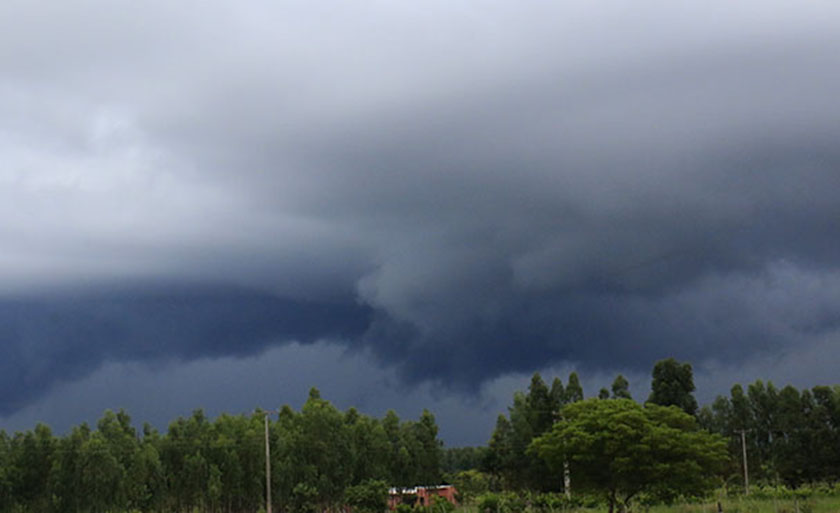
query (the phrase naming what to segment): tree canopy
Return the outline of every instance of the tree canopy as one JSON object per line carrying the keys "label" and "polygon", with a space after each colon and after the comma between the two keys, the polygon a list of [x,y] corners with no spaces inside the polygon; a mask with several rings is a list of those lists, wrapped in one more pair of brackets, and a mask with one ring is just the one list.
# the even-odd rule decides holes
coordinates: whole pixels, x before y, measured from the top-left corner
{"label": "tree canopy", "polygon": [[651,393],[648,402],[664,406],[675,405],[690,415],[696,414],[698,404],[693,395],[695,388],[692,368],[689,363],[680,363],[672,358],[659,361],[655,364],[652,373]]}
{"label": "tree canopy", "polygon": [[[140,435],[125,412],[106,411],[94,429],[83,423],[64,437],[56,437],[45,424],[10,437],[0,430],[0,512],[93,513],[116,511],[166,512],[171,511],[201,511],[209,513],[255,512],[264,502],[265,492],[264,412],[260,410],[251,415],[221,415],[212,421],[199,409],[190,416],[176,419],[162,436],[147,424]],[[273,504],[288,513],[324,511],[350,502],[361,511],[383,510],[388,487],[440,484],[441,445],[434,416],[425,410],[417,421],[402,421],[392,410],[382,420],[360,414],[355,408],[341,412],[314,389],[299,413],[287,406],[280,410],[277,420],[269,422],[271,453]]]}
{"label": "tree canopy", "polygon": [[727,460],[726,444],[722,437],[699,429],[693,417],[674,407],[664,407],[653,404],[643,406],[629,399],[602,400],[590,399],[565,406],[561,413],[563,421],[555,424],[552,429],[532,442],[530,452],[545,460],[552,469],[560,470],[565,460],[569,462],[575,483],[574,487],[604,494],[612,513],[616,506],[627,507],[635,496],[644,493],[666,500],[682,495],[695,495],[706,491],[716,483],[715,476]]}

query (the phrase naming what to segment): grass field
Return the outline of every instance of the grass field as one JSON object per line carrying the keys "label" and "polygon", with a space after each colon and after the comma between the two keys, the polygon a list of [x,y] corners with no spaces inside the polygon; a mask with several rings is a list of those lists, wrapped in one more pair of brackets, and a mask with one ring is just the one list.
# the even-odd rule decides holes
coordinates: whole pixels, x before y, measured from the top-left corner
{"label": "grass field", "polygon": [[[751,498],[745,497],[726,498],[721,500],[722,513],[840,513],[840,497],[830,497],[817,497],[795,501],[790,499]],[[635,505],[631,513],[718,513],[717,502],[649,506]],[[580,508],[572,510],[559,510],[555,513],[603,513],[608,512],[606,506],[599,508]],[[474,506],[457,508],[456,513],[482,513]]]}
{"label": "grass field", "polygon": [[[728,513],[840,513],[840,497],[819,497],[795,501],[791,499],[753,499],[745,497],[739,498],[728,498],[721,501],[722,511]],[[689,504],[665,506],[653,506],[647,510],[637,509],[641,512],[646,511],[653,513],[717,513],[717,503],[707,503],[705,504]]]}

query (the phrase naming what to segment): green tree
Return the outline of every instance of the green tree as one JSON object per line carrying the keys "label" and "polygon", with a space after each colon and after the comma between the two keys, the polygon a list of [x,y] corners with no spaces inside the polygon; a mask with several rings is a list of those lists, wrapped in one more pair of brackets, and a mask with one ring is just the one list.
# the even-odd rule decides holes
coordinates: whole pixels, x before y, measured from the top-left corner
{"label": "green tree", "polygon": [[510,447],[511,451],[506,470],[506,482],[511,486],[518,489],[532,489],[532,459],[526,453],[527,448],[536,434],[531,423],[533,418],[527,395],[521,392],[515,392],[513,404],[509,409],[509,415],[511,427]]}
{"label": "green tree", "polygon": [[482,468],[486,459],[487,447],[455,447],[453,448],[447,448],[443,450],[441,465],[441,470],[446,473],[453,474],[462,471],[474,469],[478,470]]}
{"label": "green tree", "polygon": [[813,406],[808,414],[813,439],[812,444],[813,448],[811,454],[814,459],[813,463],[815,467],[812,473],[830,481],[840,480],[840,463],[837,456],[840,452],[840,394],[837,388],[826,386],[816,386],[811,389],[811,395],[813,399]]}
{"label": "green tree", "polygon": [[692,368],[689,363],[680,363],[671,357],[656,363],[652,372],[652,391],[647,401],[662,406],[675,405],[690,415],[695,415],[698,405],[693,395],[695,388]]}
{"label": "green tree", "polygon": [[410,424],[410,431],[409,435],[413,440],[412,446],[414,449],[412,454],[416,473],[414,482],[426,485],[439,484],[441,480],[440,465],[442,449],[440,441],[437,437],[438,431],[434,415],[424,408],[419,420]]}
{"label": "green tree", "polygon": [[675,408],[649,404],[643,407],[631,400],[621,399],[606,401],[591,399],[566,406],[562,412],[564,422],[556,424],[553,430],[532,442],[531,452],[542,458],[554,469],[561,469],[564,461],[568,461],[577,487],[603,494],[612,513],[616,507],[627,508],[634,497],[643,492],[664,499],[671,499],[678,495],[701,494],[715,485],[713,477],[726,459],[726,445],[721,437],[699,429],[694,418]]}
{"label": "green tree", "polygon": [[99,432],[94,432],[81,448],[79,466],[79,484],[82,498],[80,511],[95,513],[103,513],[110,510],[123,508],[122,484],[125,478],[125,470],[109,449],[107,439]]}
{"label": "green tree", "polygon": [[17,433],[10,443],[10,451],[11,469],[9,476],[14,502],[31,511],[46,511],[50,502],[49,491],[50,477],[57,441],[49,427],[39,422],[34,430],[23,433]]}
{"label": "green tree", "polygon": [[569,376],[565,392],[565,398],[564,405],[584,400],[584,392],[579,380],[578,374],[576,372],[572,372]]}
{"label": "green tree", "polygon": [[11,441],[5,430],[0,430],[0,511],[8,511],[12,506],[13,500],[11,474],[13,473],[11,457]]}
{"label": "green tree", "polygon": [[555,419],[555,410],[551,395],[549,390],[539,373],[533,374],[526,399],[529,419],[528,419],[531,429],[535,434],[541,434],[549,429],[552,425]]}
{"label": "green tree", "polygon": [[388,410],[382,422],[383,428],[389,448],[388,453],[388,474],[390,483],[394,486],[401,488],[415,486],[413,479],[410,454],[402,434],[399,417],[394,410]]}
{"label": "green tree", "polygon": [[615,398],[632,399],[629,389],[629,382],[623,375],[619,374],[612,383],[611,387],[612,393],[612,397]]}
{"label": "green tree", "polygon": [[565,405],[567,401],[565,389],[562,380],[558,377],[554,377],[550,391],[553,411],[555,418],[559,413],[560,409]]}
{"label": "green tree", "polygon": [[81,465],[82,449],[87,443],[90,438],[91,431],[88,425],[84,423],[80,426],[74,427],[69,435],[58,441],[56,455],[53,460],[50,475],[50,493],[54,498],[54,508],[59,513],[73,513],[83,511],[86,498],[81,483]]}
{"label": "green tree", "polygon": [[488,444],[488,450],[486,454],[484,466],[493,478],[495,482],[503,487],[506,483],[507,470],[511,464],[512,452],[511,442],[512,434],[512,428],[509,421],[504,414],[498,415],[496,424],[490,440]]}
{"label": "green tree", "polygon": [[130,417],[123,409],[116,413],[106,409],[101,419],[97,423],[97,432],[102,438],[111,456],[116,460],[117,466],[121,474],[112,498],[111,506],[116,509],[125,509],[139,505],[140,499],[139,495],[142,491],[143,485],[138,479],[143,475],[134,467],[138,462],[139,441],[136,431],[132,426]]}
{"label": "green tree", "polygon": [[807,445],[807,435],[801,430],[802,422],[804,415],[800,392],[789,384],[781,390],[779,396],[777,430],[774,447],[774,454],[777,464],[776,468],[781,478],[787,485],[795,488],[802,484],[806,478],[805,471],[808,466],[809,455]]}
{"label": "green tree", "polygon": [[169,493],[168,499],[171,509],[180,510],[203,507],[209,480],[209,464],[207,460],[212,434],[211,426],[202,409],[198,409],[188,418],[181,417],[170,423],[167,435],[161,443],[161,459],[168,482]]}
{"label": "green tree", "polygon": [[560,491],[563,487],[563,483],[549,472],[545,462],[527,455],[527,449],[533,439],[547,432],[556,421],[560,420],[559,413],[562,404],[582,400],[583,391],[576,373],[570,374],[566,388],[559,379],[554,379],[550,391],[538,372],[532,376],[527,394],[520,391],[514,392],[513,403],[508,410],[508,417],[500,416],[489,444],[486,469],[507,489],[524,489],[543,492]]}
{"label": "green tree", "polygon": [[772,382],[765,383],[760,379],[747,387],[747,395],[752,416],[753,422],[751,437],[753,443],[755,460],[752,466],[756,477],[769,478],[774,478],[777,474],[775,467],[776,463],[773,453],[773,447],[775,440],[774,431],[776,431],[778,402],[778,393]]}
{"label": "green tree", "polygon": [[360,414],[352,407],[345,414],[345,421],[350,437],[353,467],[351,482],[357,484],[370,480],[388,480],[388,456],[389,450],[388,441],[382,423],[378,420]]}
{"label": "green tree", "polygon": [[458,502],[471,502],[480,495],[488,492],[491,488],[491,477],[484,473],[474,469],[457,472],[452,479],[452,483],[455,487],[459,495]]}
{"label": "green tree", "polygon": [[321,398],[317,390],[313,388],[298,418],[300,429],[296,431],[296,438],[293,442],[294,460],[300,466],[302,479],[297,483],[307,485],[298,489],[299,496],[302,492],[308,501],[314,498],[317,504],[324,509],[340,504],[345,488],[351,483],[352,469],[350,441],[342,414],[328,401]]}
{"label": "green tree", "polygon": [[165,496],[165,475],[157,447],[158,436],[145,436],[140,448],[136,455],[131,467],[132,479],[135,488],[132,494],[132,504],[142,511],[156,511],[161,504]]}

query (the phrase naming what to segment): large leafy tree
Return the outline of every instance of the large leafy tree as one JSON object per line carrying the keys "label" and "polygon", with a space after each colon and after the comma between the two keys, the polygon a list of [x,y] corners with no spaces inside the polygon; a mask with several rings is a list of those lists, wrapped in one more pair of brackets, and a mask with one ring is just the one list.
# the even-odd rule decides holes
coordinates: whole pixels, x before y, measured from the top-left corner
{"label": "large leafy tree", "polygon": [[714,477],[727,458],[726,445],[722,437],[699,429],[694,418],[677,408],[649,404],[644,407],[627,398],[607,401],[591,399],[567,405],[562,412],[563,422],[556,423],[551,431],[533,441],[530,452],[544,459],[553,469],[558,470],[568,461],[577,487],[603,494],[612,513],[618,505],[624,510],[642,492],[667,500],[679,495],[701,494],[715,485]]}

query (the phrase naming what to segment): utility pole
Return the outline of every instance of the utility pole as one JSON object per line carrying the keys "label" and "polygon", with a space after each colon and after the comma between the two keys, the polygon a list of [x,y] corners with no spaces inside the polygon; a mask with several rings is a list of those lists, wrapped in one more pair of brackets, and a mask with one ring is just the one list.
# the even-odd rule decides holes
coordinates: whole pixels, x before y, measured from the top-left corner
{"label": "utility pole", "polygon": [[266,478],[266,513],[272,513],[271,504],[271,479],[270,456],[269,429],[269,419],[268,419],[270,412],[264,412],[265,440],[265,456]]}
{"label": "utility pole", "polygon": [[743,461],[744,481],[745,491],[745,495],[749,495],[749,490],[748,467],[747,460],[746,439],[745,435],[746,431],[745,429],[740,429],[741,437],[742,449]]}

